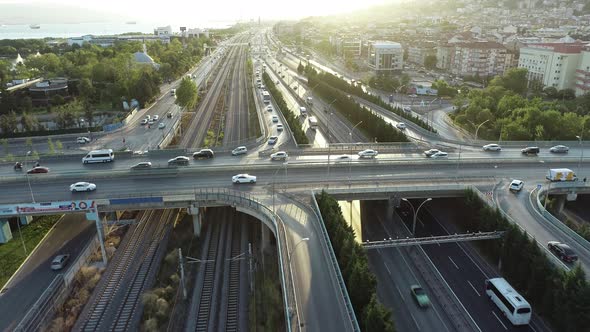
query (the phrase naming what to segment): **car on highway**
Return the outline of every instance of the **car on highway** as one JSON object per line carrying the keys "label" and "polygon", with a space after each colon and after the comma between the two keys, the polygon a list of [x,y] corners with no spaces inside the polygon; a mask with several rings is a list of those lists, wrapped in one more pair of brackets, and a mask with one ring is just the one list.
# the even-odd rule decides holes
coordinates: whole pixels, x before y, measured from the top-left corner
{"label": "car on highway", "polygon": [[552,153],[568,153],[570,148],[564,145],[557,145],[552,147],[548,150]]}
{"label": "car on highway", "polygon": [[234,156],[245,154],[247,153],[247,148],[244,146],[240,146],[232,150],[231,154]]}
{"label": "car on highway", "polygon": [[158,121],[159,119],[159,115],[154,115],[152,119],[155,121]]}
{"label": "car on highway", "polygon": [[408,96],[412,98],[416,98],[419,97],[415,94],[412,94]]}
{"label": "car on highway", "polygon": [[424,151],[424,155],[428,157],[429,157],[434,154],[440,152],[440,150],[436,149],[430,149],[426,151]]}
{"label": "car on highway", "polygon": [[149,115],[145,115],[147,116],[145,117],[148,121],[151,120],[151,115],[147,114]]}
{"label": "car on highway", "polygon": [[91,191],[96,190],[97,186],[95,184],[87,182],[78,182],[73,184],[69,187],[71,192],[78,192],[87,191],[87,192]]}
{"label": "car on highway", "polygon": [[274,123],[278,123],[279,119],[277,115],[273,115],[272,118],[272,122]]}
{"label": "car on highway", "polygon": [[184,166],[188,165],[190,160],[188,157],[184,156],[178,156],[169,160],[168,161],[168,165],[180,165]]}
{"label": "car on highway", "polygon": [[422,287],[419,285],[415,284],[410,286],[410,290],[413,297],[416,301],[420,307],[425,308],[429,306],[430,306],[430,301],[426,293]]}
{"label": "car on highway", "polygon": [[172,112],[168,112],[167,114],[167,118],[172,118],[173,116]]}
{"label": "car on highway", "polygon": [[148,124],[151,125],[155,123],[156,122],[153,118],[148,120]]}
{"label": "car on highway", "polygon": [[27,174],[32,174],[47,173],[49,172],[49,168],[42,166],[37,166],[27,171]]}
{"label": "car on highway", "polygon": [[403,106],[402,109],[405,113],[406,112],[410,113],[412,111],[410,107],[408,106]]}
{"label": "car on highway", "polygon": [[150,162],[140,162],[132,166],[131,167],[132,170],[151,169],[152,165],[152,163]]}
{"label": "car on highway", "polygon": [[269,104],[266,108],[266,109],[268,112],[272,112],[273,111],[273,107],[270,105]]}
{"label": "car on highway", "polygon": [[194,153],[193,154],[193,158],[196,159],[210,159],[214,157],[214,153],[213,150],[209,149],[202,149]]}
{"label": "car on highway", "polygon": [[348,155],[340,155],[335,157],[335,162],[345,162],[350,161],[353,159]]}
{"label": "car on highway", "polygon": [[524,185],[524,182],[521,180],[519,180],[515,179],[514,181],[513,179],[509,186],[509,190],[512,191],[521,191]]}
{"label": "car on highway", "polygon": [[577,254],[573,251],[571,247],[566,244],[558,242],[559,241],[549,241],[548,244],[548,249],[552,252],[558,257],[562,260],[566,262],[571,263],[575,262],[578,258]]}
{"label": "car on highway", "polygon": [[273,160],[285,160],[289,157],[288,156],[287,152],[283,151],[279,151],[270,155],[270,159]]}
{"label": "car on highway", "polygon": [[540,151],[539,147],[534,147],[535,146],[531,147],[526,147],[522,149],[521,148],[521,153],[527,155],[537,155]]}
{"label": "car on highway", "polygon": [[79,144],[85,144],[90,142],[91,141],[90,138],[86,137],[77,137],[76,142]]}
{"label": "car on highway", "polygon": [[268,143],[270,145],[274,145],[276,144],[278,140],[278,136],[271,136],[270,138],[269,136]]}
{"label": "car on highway", "polygon": [[276,128],[278,132],[279,131],[283,131],[284,130],[284,126],[281,124],[277,124]]}
{"label": "car on highway", "polygon": [[247,174],[238,174],[232,177],[232,181],[234,184],[249,183],[255,183],[256,181],[256,176],[251,175]]}
{"label": "car on highway", "polygon": [[501,151],[501,146],[497,144],[486,144],[488,145],[485,145],[481,148],[485,151]]}
{"label": "car on highway", "polygon": [[70,255],[68,254],[60,254],[62,255],[58,255],[52,260],[51,267],[52,270],[59,270],[63,269],[66,265],[70,257]]}
{"label": "car on highway", "polygon": [[359,152],[358,153],[359,158],[365,158],[370,159],[374,158],[378,155],[378,151],[376,151],[371,149],[367,149]]}
{"label": "car on highway", "polygon": [[405,123],[401,122],[400,122],[396,124],[396,128],[400,129],[401,130],[405,130],[407,127]]}
{"label": "car on highway", "polygon": [[160,124],[159,122],[158,129],[164,129],[166,125],[166,124],[165,122],[161,122]]}
{"label": "car on highway", "polygon": [[439,151],[435,153],[431,155],[430,154],[430,158],[435,159],[447,158],[448,157],[448,153],[447,152]]}
{"label": "car on highway", "polygon": [[148,124],[148,120],[149,119],[146,118],[142,119],[140,123],[141,125],[145,125]]}

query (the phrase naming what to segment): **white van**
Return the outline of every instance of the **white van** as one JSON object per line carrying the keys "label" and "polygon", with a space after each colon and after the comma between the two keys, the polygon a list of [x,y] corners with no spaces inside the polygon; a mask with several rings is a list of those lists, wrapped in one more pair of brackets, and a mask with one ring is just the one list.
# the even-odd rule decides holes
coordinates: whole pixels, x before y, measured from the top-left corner
{"label": "white van", "polygon": [[114,161],[114,157],[113,150],[111,149],[105,149],[103,150],[99,150],[91,151],[84,157],[82,159],[83,164],[92,163],[106,162],[110,162]]}

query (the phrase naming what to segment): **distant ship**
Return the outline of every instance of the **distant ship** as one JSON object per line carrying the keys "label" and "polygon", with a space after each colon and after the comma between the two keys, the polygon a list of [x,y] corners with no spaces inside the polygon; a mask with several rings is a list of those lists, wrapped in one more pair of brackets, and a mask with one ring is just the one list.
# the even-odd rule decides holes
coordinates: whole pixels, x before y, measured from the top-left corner
{"label": "distant ship", "polygon": [[125,23],[128,24],[132,25],[136,24],[136,21],[129,21]]}
{"label": "distant ship", "polygon": [[31,24],[30,27],[32,29],[40,29],[40,24]]}

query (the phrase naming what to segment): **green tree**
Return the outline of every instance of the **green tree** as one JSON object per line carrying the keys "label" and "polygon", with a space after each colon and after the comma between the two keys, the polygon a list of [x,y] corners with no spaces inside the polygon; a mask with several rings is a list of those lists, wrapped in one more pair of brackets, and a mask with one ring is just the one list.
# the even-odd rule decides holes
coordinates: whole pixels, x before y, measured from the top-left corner
{"label": "green tree", "polygon": [[490,83],[490,85],[495,86],[501,86],[508,90],[512,91],[519,94],[524,94],[527,89],[527,69],[523,68],[511,68],[505,72],[502,76],[496,76]]}
{"label": "green tree", "polygon": [[18,122],[17,117],[14,111],[12,111],[7,114],[3,115],[0,116],[0,129],[2,129],[2,132],[6,134],[10,134],[15,132],[17,128],[17,124]]}
{"label": "green tree", "polygon": [[197,86],[194,81],[186,77],[182,79],[182,80],[176,92],[176,103],[180,106],[187,110],[191,111],[196,106],[198,99],[198,91]]}
{"label": "green tree", "polygon": [[427,55],[424,60],[424,65],[427,69],[431,70],[436,68],[437,60],[437,59],[436,55]]}
{"label": "green tree", "polygon": [[27,97],[22,98],[21,105],[23,112],[31,112],[33,108],[32,100],[29,96],[25,96]]}
{"label": "green tree", "polygon": [[55,154],[55,146],[51,138],[48,138],[48,142],[47,140],[49,153],[51,155]]}
{"label": "green tree", "polygon": [[395,330],[393,322],[391,319],[391,312],[380,303],[378,302],[376,294],[373,294],[369,303],[366,309],[366,313],[364,319],[364,327],[363,331],[372,332],[394,332]]}
{"label": "green tree", "polygon": [[409,75],[407,74],[402,74],[400,78],[400,81],[401,85],[406,87],[407,90],[409,84],[411,81],[411,79]]}
{"label": "green tree", "polygon": [[31,137],[27,137],[25,141],[25,143],[26,147],[30,150],[32,150],[33,142]]}
{"label": "green tree", "polygon": [[66,102],[65,101],[64,97],[58,94],[56,95],[54,95],[51,99],[51,105],[56,106],[62,105]]}
{"label": "green tree", "polygon": [[35,116],[29,113],[23,113],[21,117],[20,122],[24,132],[28,132],[37,130],[39,125],[38,120]]}
{"label": "green tree", "polygon": [[63,145],[61,141],[59,140],[58,139],[55,143],[55,145],[58,151],[61,152],[63,151]]}
{"label": "green tree", "polygon": [[9,148],[8,150],[9,146],[9,143],[7,139],[6,138],[2,138],[1,140],[0,138],[0,143],[2,144],[4,151],[5,154],[8,154]]}
{"label": "green tree", "polygon": [[301,74],[302,74],[304,70],[304,66],[302,64],[300,60],[298,67],[297,68],[298,73]]}
{"label": "green tree", "polygon": [[80,82],[78,86],[78,90],[81,98],[88,101],[92,101],[94,97],[96,92],[91,80],[88,78],[83,78]]}

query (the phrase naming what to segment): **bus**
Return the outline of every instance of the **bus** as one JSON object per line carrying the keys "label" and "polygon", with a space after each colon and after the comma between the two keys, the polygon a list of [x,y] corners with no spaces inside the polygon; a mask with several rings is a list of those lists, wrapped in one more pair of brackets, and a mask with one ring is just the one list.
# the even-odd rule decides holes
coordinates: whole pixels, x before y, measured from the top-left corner
{"label": "bus", "polygon": [[83,164],[92,163],[106,162],[110,162],[114,161],[114,157],[113,150],[111,149],[104,149],[102,150],[97,150],[91,151],[84,157],[82,159]]}
{"label": "bus", "polygon": [[266,103],[270,103],[270,95],[268,91],[263,91],[262,94],[263,98],[263,102]]}
{"label": "bus", "polygon": [[488,296],[505,315],[513,325],[525,325],[529,324],[531,318],[532,310],[530,305],[520,294],[516,292],[504,278],[494,278],[485,280],[485,285],[486,293]]}

